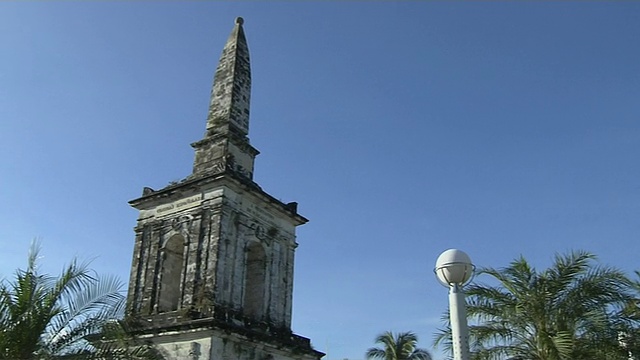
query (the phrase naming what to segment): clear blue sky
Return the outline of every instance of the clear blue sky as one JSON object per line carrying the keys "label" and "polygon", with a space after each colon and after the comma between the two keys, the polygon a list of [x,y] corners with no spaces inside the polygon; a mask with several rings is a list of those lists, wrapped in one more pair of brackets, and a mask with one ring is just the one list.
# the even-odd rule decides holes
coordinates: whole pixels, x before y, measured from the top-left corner
{"label": "clear blue sky", "polygon": [[190,143],[203,137],[212,75],[236,16],[243,16],[251,55],[253,78],[250,142],[260,150],[254,177],[265,190],[286,202],[299,201],[299,211],[312,221],[299,229],[294,298],[294,332],[310,337],[315,347],[328,353],[326,359],[361,359],[376,335],[386,330],[417,332],[421,346],[429,349],[447,300],[446,290],[435,281],[432,270],[437,255],[451,246],[465,250],[478,266],[502,267],[521,254],[538,267],[548,266],[554,253],[578,248],[596,253],[604,264],[615,264],[629,272],[640,267],[640,4],[635,2],[450,3],[442,2],[363,3],[145,2],[1,2],[0,12],[0,274],[7,276],[24,263],[31,238],[43,238],[43,269],[57,272],[71,257],[94,258],[94,269],[128,278],[137,213],[126,202],[139,196],[144,186],[160,188],[189,174],[194,156]]}

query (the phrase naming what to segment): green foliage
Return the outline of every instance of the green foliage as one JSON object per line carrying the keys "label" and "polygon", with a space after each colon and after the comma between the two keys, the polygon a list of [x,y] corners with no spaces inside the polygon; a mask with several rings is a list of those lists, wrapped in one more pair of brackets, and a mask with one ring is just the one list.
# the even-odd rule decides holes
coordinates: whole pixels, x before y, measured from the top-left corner
{"label": "green foliage", "polygon": [[[16,271],[14,278],[10,281],[5,279],[0,283],[0,359],[22,360],[31,359],[62,359],[119,358],[119,354],[125,354],[127,359],[136,359],[139,355],[147,358],[150,353],[146,346],[121,349],[116,351],[115,345],[122,343],[124,331],[116,329],[121,327],[116,319],[123,315],[125,299],[122,290],[122,283],[114,277],[100,277],[88,269],[88,263],[80,263],[75,260],[65,267],[58,277],[40,273],[38,267],[39,246],[34,243],[31,248],[26,269]],[[92,338],[102,340],[92,343],[87,340]]]}
{"label": "green foliage", "polygon": [[431,356],[426,350],[417,348],[417,336],[411,332],[407,332],[399,333],[395,335],[391,332],[386,332],[376,338],[375,342],[382,345],[382,348],[371,348],[366,351],[366,359],[399,360],[431,360]]}
{"label": "green foliage", "polygon": [[[497,285],[472,284],[466,289],[471,351],[473,359],[502,359],[511,358],[533,360],[597,359],[628,359],[628,350],[621,346],[620,335],[635,333],[638,323],[624,313],[634,301],[630,280],[620,270],[595,264],[595,256],[585,252],[575,252],[567,255],[557,255],[553,264],[543,271],[537,271],[522,257],[512,262],[507,267],[500,269],[487,268],[480,270],[479,274],[488,275],[497,281]],[[436,343],[445,344],[448,337],[446,329],[436,338]]]}

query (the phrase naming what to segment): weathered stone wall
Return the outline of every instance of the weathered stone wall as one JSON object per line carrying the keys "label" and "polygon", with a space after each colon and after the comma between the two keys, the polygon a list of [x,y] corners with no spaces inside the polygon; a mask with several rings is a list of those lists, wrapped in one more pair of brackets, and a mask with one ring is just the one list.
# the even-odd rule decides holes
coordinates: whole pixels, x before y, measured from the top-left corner
{"label": "weathered stone wall", "polygon": [[216,237],[219,232],[217,225],[220,211],[221,192],[212,191],[208,201],[203,201],[203,194],[184,193],[182,197],[175,200],[160,203],[153,207],[141,211],[136,230],[137,235],[129,289],[128,310],[130,314],[147,315],[157,313],[163,310],[157,308],[161,293],[166,290],[162,288],[167,250],[166,246],[169,239],[179,236],[183,241],[180,248],[181,256],[179,283],[171,286],[179,286],[179,294],[178,309],[184,309],[193,306],[204,297],[204,293],[213,294],[216,279],[215,274],[217,251],[209,250],[213,245],[211,239]]}
{"label": "weathered stone wall", "polygon": [[[208,314],[213,306],[220,306],[242,313],[248,296],[247,281],[247,257],[250,244],[259,243],[264,250],[264,278],[260,283],[262,304],[251,315],[261,321],[266,321],[280,327],[289,328],[291,324],[291,311],[295,238],[295,224],[289,215],[251,193],[237,190],[225,186],[208,190],[201,194],[185,191],[176,195],[174,199],[165,199],[141,211],[138,225],[129,293],[129,312],[133,314],[149,315],[161,312],[168,307],[158,308],[160,300],[169,289],[163,277],[170,275],[162,271],[167,268],[168,256],[167,241],[178,236],[183,240],[181,258],[182,264],[179,284],[171,284],[172,289],[179,286],[178,310],[194,308]],[[254,288],[253,298],[257,298]]]}
{"label": "weathered stone wall", "polygon": [[192,144],[195,150],[193,173],[198,174],[209,172],[214,173],[218,173],[223,172],[226,168],[227,141],[226,137],[219,136],[215,138],[213,137],[206,138]]}
{"label": "weathered stone wall", "polygon": [[264,249],[266,257],[263,301],[262,320],[266,320],[285,327],[290,327],[291,317],[291,304],[293,276],[293,252],[295,248],[295,226],[290,220],[274,211],[249,194],[240,194],[228,188],[225,191],[225,203],[221,218],[220,247],[222,255],[218,264],[218,284],[223,284],[217,293],[216,303],[236,309],[241,309],[246,295],[245,288],[247,261],[247,250],[252,242],[260,243]]}
{"label": "weathered stone wall", "polygon": [[195,150],[193,170],[193,176],[201,176],[205,174],[217,174],[229,171],[241,177],[249,179],[253,179],[254,164],[255,158],[260,152],[250,145],[248,138],[244,137],[216,135],[217,136],[208,137],[193,143],[192,146]]}
{"label": "weathered stone wall", "polygon": [[317,360],[319,353],[312,352],[306,343],[303,347],[277,345],[268,341],[261,340],[238,334],[209,329],[196,329],[189,331],[175,331],[165,333],[159,336],[149,337],[166,360],[299,360]]}

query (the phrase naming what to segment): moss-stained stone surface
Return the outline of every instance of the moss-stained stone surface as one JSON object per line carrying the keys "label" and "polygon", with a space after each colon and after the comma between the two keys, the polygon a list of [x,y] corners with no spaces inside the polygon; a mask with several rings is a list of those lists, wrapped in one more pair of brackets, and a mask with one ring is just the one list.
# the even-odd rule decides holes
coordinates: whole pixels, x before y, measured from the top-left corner
{"label": "moss-stained stone surface", "polygon": [[215,75],[205,137],[192,145],[195,150],[193,173],[182,180],[159,190],[145,188],[141,197],[129,203],[140,211],[135,232],[135,242],[127,306],[127,316],[135,325],[132,334],[154,342],[167,359],[233,359],[252,360],[318,359],[325,355],[311,348],[309,339],[293,334],[291,328],[293,266],[296,243],[296,227],[308,221],[297,213],[297,203],[285,204],[265,192],[252,180],[254,159],[259,152],[250,145],[248,137],[250,88],[251,82],[248,49],[241,21],[239,17],[225,46]]}

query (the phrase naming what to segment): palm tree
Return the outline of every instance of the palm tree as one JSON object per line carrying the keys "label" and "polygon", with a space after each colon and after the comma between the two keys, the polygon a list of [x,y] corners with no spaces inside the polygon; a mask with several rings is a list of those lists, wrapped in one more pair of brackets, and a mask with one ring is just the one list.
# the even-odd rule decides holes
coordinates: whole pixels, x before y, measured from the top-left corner
{"label": "palm tree", "polygon": [[622,331],[619,335],[620,341],[621,343],[628,353],[629,359],[638,359],[640,355],[640,271],[636,270],[635,273],[635,279],[632,281],[631,286],[633,293],[633,298],[627,305],[623,311],[622,315],[626,322],[627,328]]}
{"label": "palm tree", "polygon": [[400,360],[431,360],[431,356],[426,350],[422,349],[416,348],[417,342],[417,336],[411,332],[403,332],[395,335],[391,332],[387,331],[376,338],[375,343],[383,345],[383,348],[371,348],[366,351],[366,359]]}
{"label": "palm tree", "polygon": [[[627,355],[618,340],[620,332],[626,328],[620,314],[631,299],[629,279],[618,269],[594,265],[595,256],[586,252],[575,252],[564,256],[556,255],[554,263],[546,270],[538,272],[522,257],[510,263],[508,267],[500,269],[486,268],[479,272],[497,280],[497,285],[471,284],[467,289],[467,311],[470,324],[470,346],[474,359],[494,359],[515,358],[529,360],[602,359],[626,359]],[[446,342],[446,336],[442,332],[436,342]]]}
{"label": "palm tree", "polygon": [[88,263],[79,263],[75,260],[65,267],[59,277],[53,277],[39,272],[37,261],[40,247],[34,243],[29,252],[27,268],[23,270],[17,270],[12,281],[4,280],[0,281],[0,359],[22,360],[31,359],[78,359],[95,357],[111,358],[111,352],[119,358],[136,358],[127,354],[139,355],[149,352],[138,347],[116,350],[113,345],[123,341],[103,341],[92,344],[86,339],[91,338],[104,338],[104,330],[109,329],[109,334],[116,334],[117,320],[123,312],[125,299],[122,293],[122,283],[113,277],[98,277],[88,269]]}

